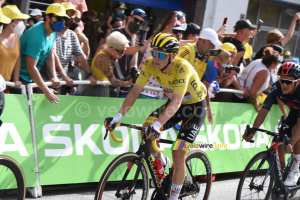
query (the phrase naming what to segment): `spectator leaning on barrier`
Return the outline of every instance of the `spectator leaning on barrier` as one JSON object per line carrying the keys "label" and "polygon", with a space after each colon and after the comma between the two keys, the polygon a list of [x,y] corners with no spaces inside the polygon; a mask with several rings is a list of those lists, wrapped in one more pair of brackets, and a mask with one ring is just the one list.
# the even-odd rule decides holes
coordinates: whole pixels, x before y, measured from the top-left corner
{"label": "spectator leaning on barrier", "polygon": [[269,47],[264,50],[264,57],[251,62],[243,72],[237,78],[237,82],[235,79],[232,84],[236,87],[237,85],[249,89],[249,98],[239,94],[235,94],[234,102],[241,102],[246,103],[250,102],[253,103],[257,112],[260,110],[259,102],[257,100],[257,95],[261,93],[268,88],[270,79],[270,70],[274,70],[278,66],[280,62],[279,63],[280,54],[271,47]]}
{"label": "spectator leaning on barrier", "polygon": [[[209,28],[206,28],[201,31],[198,42],[194,43],[190,43],[180,46],[178,56],[187,60],[193,66],[196,71],[201,81],[205,71],[206,71],[207,65],[208,60],[216,61],[216,62],[228,64],[230,57],[230,53],[226,52],[228,51],[221,50],[221,53],[217,56],[209,56],[210,52],[210,50],[215,49],[219,49],[222,43],[219,41],[217,33],[213,30]],[[207,106],[207,115],[210,122],[211,123],[213,123],[212,113],[210,105],[210,99],[208,94],[206,98]],[[209,88],[209,84],[205,83],[204,83],[207,88]]]}
{"label": "spectator leaning on barrier", "polygon": [[[80,68],[86,72],[88,76],[88,80],[90,80],[92,85],[95,85],[97,80],[95,78],[93,73],[92,73],[87,60],[80,46],[79,42],[75,33],[69,29],[73,22],[72,19],[77,11],[74,5],[70,2],[66,2],[61,4],[66,8],[66,13],[70,18],[65,18],[65,25],[64,29],[60,32],[56,33],[55,44],[54,48],[55,48],[54,54],[55,58],[55,62],[58,72],[62,69],[63,77],[59,79],[67,80],[69,82],[68,86],[62,86],[59,90],[59,94],[66,94],[68,93],[72,95],[76,92],[76,88],[69,86],[72,85],[72,80],[69,80],[69,76],[70,77],[75,80],[78,80],[78,73],[70,73],[72,72],[79,71],[74,66],[74,61],[73,56],[78,60],[80,64]],[[42,71],[41,69],[41,74],[44,80],[49,80],[50,76],[46,66],[43,66]]]}
{"label": "spectator leaning on barrier", "polygon": [[[48,100],[52,103],[58,103],[59,100],[55,94],[54,90],[46,86],[39,72],[45,62],[48,66],[51,79],[55,86],[59,85],[59,81],[56,75],[54,64],[54,58],[52,50],[53,45],[55,40],[56,32],[62,31],[65,26],[64,18],[69,18],[63,5],[57,3],[53,3],[48,6],[46,10],[45,22],[39,22],[34,26],[28,30],[22,35],[21,40],[21,66],[20,79],[24,85],[25,84],[35,82],[45,95]],[[50,52],[52,54],[49,56]]]}
{"label": "spectator leaning on barrier", "polygon": [[[137,8],[133,10],[132,10],[131,14],[128,18],[128,21],[125,27],[117,29],[115,29],[111,32],[117,31],[120,32],[125,35],[127,39],[129,42],[129,47],[126,49],[125,56],[124,56],[116,62],[116,67],[115,65],[114,73],[117,79],[125,80],[125,78],[129,75],[137,76],[133,73],[138,73],[137,66],[137,61],[138,57],[137,52],[141,50],[144,47],[137,44],[135,44],[136,38],[136,34],[145,24],[146,19],[147,21],[147,15],[144,10],[140,9],[141,8]],[[128,92],[128,88],[121,88],[119,96],[124,97],[126,96]]]}
{"label": "spectator leaning on barrier", "polygon": [[[106,43],[106,47],[104,50],[100,50],[95,56],[92,62],[91,67],[92,72],[95,74],[95,78],[100,81],[110,81],[114,87],[122,87],[132,85],[131,78],[129,81],[121,80],[117,79],[114,75],[113,71],[115,64],[116,60],[121,58],[125,53],[126,49],[128,45],[128,41],[126,37],[122,33],[118,32],[112,32],[107,38]],[[84,96],[94,96],[109,97],[109,86],[96,86],[88,86],[82,94]]]}
{"label": "spectator leaning on barrier", "polygon": [[[256,26],[251,24],[252,23],[248,20],[246,19],[242,19],[238,21],[237,21],[234,27],[234,32],[236,32],[236,36],[234,37],[221,35],[225,33],[219,33],[219,38],[223,43],[228,42],[229,42],[235,45],[237,49],[237,54],[235,58],[232,62],[232,65],[240,67],[240,66],[243,61],[243,57],[245,52],[245,48],[242,42],[251,37],[251,35],[253,30],[256,29]],[[227,24],[224,24],[222,28],[225,30],[227,29]]]}
{"label": "spectator leaning on barrier", "polygon": [[[7,81],[11,81],[15,83],[15,88],[19,88],[21,86],[21,82],[19,81],[20,67],[20,42],[18,34],[23,32],[25,25],[22,19],[27,19],[29,16],[22,14],[16,6],[5,6],[2,11],[1,7],[0,10],[0,46],[0,75]],[[5,12],[7,16],[5,16],[3,12]],[[11,76],[13,72],[13,77]]]}

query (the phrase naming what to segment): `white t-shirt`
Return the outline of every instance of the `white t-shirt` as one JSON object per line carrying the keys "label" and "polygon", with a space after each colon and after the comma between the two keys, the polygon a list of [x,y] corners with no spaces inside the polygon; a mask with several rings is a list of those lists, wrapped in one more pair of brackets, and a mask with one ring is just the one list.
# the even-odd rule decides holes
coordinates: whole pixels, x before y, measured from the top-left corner
{"label": "white t-shirt", "polygon": [[[246,68],[238,77],[238,81],[241,86],[250,90],[252,86],[255,75],[259,72],[265,70],[268,72],[268,75],[266,79],[260,89],[259,89],[257,94],[259,94],[268,88],[269,83],[270,79],[270,72],[266,66],[262,63],[262,59],[258,59],[253,61],[246,67]],[[243,98],[243,95],[239,94],[235,94],[237,97],[242,98]]]}
{"label": "white t-shirt", "polygon": [[5,81],[3,77],[2,77],[0,73],[0,92],[4,91],[6,87]]}

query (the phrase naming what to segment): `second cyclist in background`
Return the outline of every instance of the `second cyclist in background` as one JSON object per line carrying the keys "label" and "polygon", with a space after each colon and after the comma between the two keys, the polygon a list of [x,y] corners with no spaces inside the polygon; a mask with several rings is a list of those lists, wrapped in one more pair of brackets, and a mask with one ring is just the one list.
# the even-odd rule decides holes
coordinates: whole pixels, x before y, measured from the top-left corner
{"label": "second cyclist in background", "polygon": [[[292,186],[296,184],[299,177],[300,148],[300,139],[299,141],[300,133],[300,86],[299,88],[300,69],[299,65],[291,62],[286,63],[282,64],[278,71],[278,75],[280,76],[279,81],[275,82],[272,86],[266,99],[254,122],[253,127],[258,128],[260,127],[272,106],[276,101],[277,97],[286,105],[290,108],[290,111],[287,118],[283,122],[279,132],[281,134],[287,134],[291,139],[283,154],[283,146],[278,146],[278,151],[281,168],[285,168],[285,153],[294,153],[292,158],[296,161],[293,162],[291,171],[289,173],[287,178],[284,182],[284,185],[288,186]],[[248,136],[243,136],[246,141],[250,141],[254,136],[255,132],[251,132]]]}

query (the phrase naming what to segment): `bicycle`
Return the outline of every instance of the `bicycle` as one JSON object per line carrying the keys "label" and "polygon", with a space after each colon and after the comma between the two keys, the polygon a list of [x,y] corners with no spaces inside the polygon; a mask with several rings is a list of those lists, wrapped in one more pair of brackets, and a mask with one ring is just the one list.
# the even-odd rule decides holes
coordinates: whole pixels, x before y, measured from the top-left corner
{"label": "bicycle", "polygon": [[271,147],[266,146],[267,150],[256,154],[249,162],[246,167],[243,173],[239,183],[236,198],[237,200],[244,199],[271,199],[275,200],[284,199],[292,199],[300,188],[300,184],[297,182],[297,186],[289,187],[285,186],[283,183],[287,176],[292,165],[293,161],[293,153],[288,160],[287,166],[282,170],[277,156],[277,148],[280,143],[282,143],[278,141],[282,141],[284,149],[288,143],[289,139],[286,135],[280,134],[278,133],[257,128],[251,128],[248,124],[244,133],[249,133],[253,131],[259,131],[264,132],[269,135],[273,137]]}
{"label": "bicycle", "polygon": [[23,200],[25,199],[26,189],[25,179],[23,171],[21,167],[16,160],[8,156],[2,155],[0,155],[0,199],[4,199],[9,200],[9,199],[18,200]]}
{"label": "bicycle", "polygon": [[[95,200],[118,199],[140,199],[145,200],[148,198],[149,186],[149,171],[152,178],[155,188],[151,196],[151,200],[165,200],[171,196],[171,189],[173,168],[169,167],[169,172],[161,183],[156,171],[156,167],[154,166],[152,157],[149,151],[149,147],[151,144],[150,140],[146,140],[146,134],[143,135],[138,151],[135,153],[124,153],[114,159],[108,166],[104,172],[98,184],[95,196]],[[203,152],[199,150],[193,150],[188,153],[186,157],[186,167],[187,167],[185,180],[179,198],[180,199],[185,197],[199,199],[208,199],[210,191],[212,178],[211,165],[208,156]],[[151,142],[155,150],[162,152],[163,150],[157,147],[156,142],[169,144],[173,144],[173,141],[163,139],[159,139]],[[145,128],[139,126],[121,123],[118,125],[124,126],[142,131],[145,131]],[[116,138],[113,130],[110,134],[113,140],[117,142],[121,142],[124,140]],[[106,139],[108,130],[103,138]],[[205,176],[204,182],[202,176]]]}

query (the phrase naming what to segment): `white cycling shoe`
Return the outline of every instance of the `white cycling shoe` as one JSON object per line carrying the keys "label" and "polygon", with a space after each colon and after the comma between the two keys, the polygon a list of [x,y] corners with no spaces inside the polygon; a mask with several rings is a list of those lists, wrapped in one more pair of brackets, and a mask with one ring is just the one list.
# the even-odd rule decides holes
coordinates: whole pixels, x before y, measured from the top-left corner
{"label": "white cycling shoe", "polygon": [[284,185],[287,186],[292,186],[296,185],[300,175],[299,172],[291,171],[290,171],[285,181],[284,180]]}

